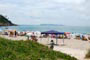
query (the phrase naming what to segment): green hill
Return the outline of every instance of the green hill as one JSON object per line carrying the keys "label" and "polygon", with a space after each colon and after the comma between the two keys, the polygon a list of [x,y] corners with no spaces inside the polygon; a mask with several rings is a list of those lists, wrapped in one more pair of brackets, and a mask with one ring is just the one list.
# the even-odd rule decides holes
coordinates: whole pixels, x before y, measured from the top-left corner
{"label": "green hill", "polygon": [[59,52],[54,51],[48,48],[48,47],[35,42],[29,41],[31,40],[23,41],[15,41],[9,40],[2,38],[0,38],[0,60],[38,60],[40,58],[42,60],[77,60],[77,59],[66,54]]}
{"label": "green hill", "polygon": [[16,25],[14,24],[5,17],[2,15],[0,15],[0,26],[11,26]]}

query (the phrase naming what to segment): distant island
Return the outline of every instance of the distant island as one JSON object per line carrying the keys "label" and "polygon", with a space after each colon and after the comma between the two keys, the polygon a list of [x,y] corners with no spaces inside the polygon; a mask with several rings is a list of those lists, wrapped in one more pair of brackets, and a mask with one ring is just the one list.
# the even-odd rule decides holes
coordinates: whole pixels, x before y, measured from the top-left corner
{"label": "distant island", "polygon": [[63,26],[65,25],[59,24],[39,24],[42,26]]}
{"label": "distant island", "polygon": [[17,26],[17,25],[8,20],[5,16],[1,15],[0,16],[0,26]]}

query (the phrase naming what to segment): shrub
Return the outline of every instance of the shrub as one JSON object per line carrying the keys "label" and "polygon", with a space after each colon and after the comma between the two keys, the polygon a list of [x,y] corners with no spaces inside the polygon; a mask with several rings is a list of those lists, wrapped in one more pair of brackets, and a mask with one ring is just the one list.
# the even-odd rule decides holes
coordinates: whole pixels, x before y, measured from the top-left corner
{"label": "shrub", "polygon": [[90,58],[90,51],[89,49],[87,55],[86,53],[86,58]]}
{"label": "shrub", "polygon": [[0,60],[36,60],[40,59],[45,60],[62,60],[60,59],[65,60],[78,60],[74,57],[72,57],[66,54],[60,52],[54,51],[48,48],[48,47],[38,43],[30,41],[31,40],[27,41],[22,41],[24,40],[20,41],[15,41],[2,38],[0,38]]}

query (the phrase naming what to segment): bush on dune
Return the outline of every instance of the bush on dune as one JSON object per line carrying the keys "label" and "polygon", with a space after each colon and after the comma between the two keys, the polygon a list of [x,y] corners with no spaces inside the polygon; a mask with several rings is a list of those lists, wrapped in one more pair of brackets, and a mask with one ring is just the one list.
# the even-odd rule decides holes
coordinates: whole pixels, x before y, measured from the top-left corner
{"label": "bush on dune", "polygon": [[23,41],[14,41],[2,38],[0,38],[0,60],[36,60],[40,59],[45,60],[61,60],[59,59],[66,60],[77,60],[77,59],[66,54],[60,52],[54,51],[48,48],[48,47],[35,42],[29,41],[31,40],[25,41],[21,40]]}
{"label": "bush on dune", "polygon": [[86,58],[90,58],[90,51],[89,49],[87,55],[86,53]]}

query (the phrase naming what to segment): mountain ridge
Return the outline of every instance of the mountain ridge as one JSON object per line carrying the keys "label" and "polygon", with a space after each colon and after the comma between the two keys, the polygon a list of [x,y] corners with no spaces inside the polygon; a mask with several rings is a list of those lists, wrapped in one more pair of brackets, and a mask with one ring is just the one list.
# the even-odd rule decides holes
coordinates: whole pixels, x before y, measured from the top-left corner
{"label": "mountain ridge", "polygon": [[4,16],[2,15],[0,15],[0,26],[15,26],[17,25],[13,23]]}

